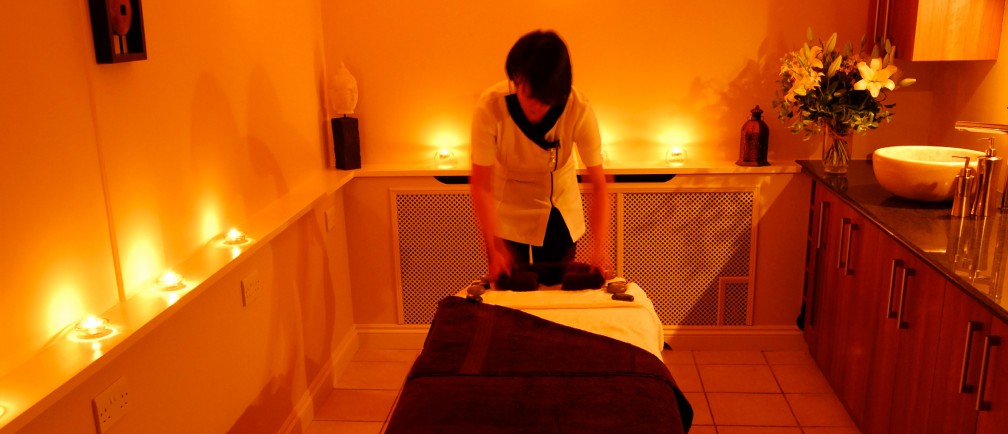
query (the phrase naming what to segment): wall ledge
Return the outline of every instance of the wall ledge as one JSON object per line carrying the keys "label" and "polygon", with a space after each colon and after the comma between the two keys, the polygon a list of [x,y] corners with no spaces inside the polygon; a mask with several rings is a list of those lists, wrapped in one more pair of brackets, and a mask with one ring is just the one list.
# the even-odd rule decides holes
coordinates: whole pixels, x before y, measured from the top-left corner
{"label": "wall ledge", "polygon": [[171,268],[185,277],[188,288],[173,292],[159,292],[146,288],[136,288],[128,291],[129,297],[101,314],[114,326],[115,334],[103,340],[88,342],[72,341],[68,336],[72,329],[72,325],[52,338],[50,343],[25,363],[0,377],[0,403],[6,410],[0,417],[0,434],[16,432],[106,366],[166,320],[183,309],[192,300],[210,288],[224,276],[314,208],[319,202],[338,191],[354,177],[354,172],[325,170],[254,215],[241,226],[251,241],[238,251],[221,245],[219,237],[209,240],[188,259]]}
{"label": "wall ledge", "polygon": [[[661,163],[633,164],[604,164],[605,174],[618,175],[659,174],[690,175],[773,174],[793,174],[800,173],[801,167],[793,161],[781,162],[775,162],[768,166],[753,167],[736,165],[734,161],[698,161],[672,165]],[[352,170],[355,177],[414,177],[437,176],[468,176],[470,172],[469,166],[465,164],[458,164],[451,168],[438,168],[432,164],[365,164],[359,169]],[[579,173],[585,173],[584,169],[579,169]]]}

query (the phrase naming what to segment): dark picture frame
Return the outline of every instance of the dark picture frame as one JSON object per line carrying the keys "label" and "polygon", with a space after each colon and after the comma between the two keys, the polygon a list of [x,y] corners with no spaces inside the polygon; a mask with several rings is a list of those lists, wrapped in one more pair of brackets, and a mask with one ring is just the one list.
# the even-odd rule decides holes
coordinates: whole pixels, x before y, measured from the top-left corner
{"label": "dark picture frame", "polygon": [[96,59],[99,64],[145,60],[147,56],[141,5],[141,0],[88,0],[90,12]]}

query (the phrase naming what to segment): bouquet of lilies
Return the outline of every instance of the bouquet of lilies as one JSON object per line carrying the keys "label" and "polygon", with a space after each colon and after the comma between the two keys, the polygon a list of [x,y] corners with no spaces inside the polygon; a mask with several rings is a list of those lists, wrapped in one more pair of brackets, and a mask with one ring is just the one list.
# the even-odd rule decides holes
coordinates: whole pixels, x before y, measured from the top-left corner
{"label": "bouquet of lilies", "polygon": [[886,39],[880,54],[878,45],[874,47],[870,55],[864,53],[865,44],[863,37],[859,51],[855,52],[849,41],[841,52],[836,49],[836,32],[827,40],[814,45],[812,30],[808,29],[808,40],[801,49],[786,54],[782,60],[780,75],[781,88],[773,104],[778,110],[778,116],[793,133],[805,133],[805,140],[827,127],[835,134],[843,136],[878,128],[881,121],[889,121],[892,113],[888,111],[895,104],[885,104],[887,92],[912,84],[917,80],[910,78],[899,79],[900,72],[893,62],[895,47]]}

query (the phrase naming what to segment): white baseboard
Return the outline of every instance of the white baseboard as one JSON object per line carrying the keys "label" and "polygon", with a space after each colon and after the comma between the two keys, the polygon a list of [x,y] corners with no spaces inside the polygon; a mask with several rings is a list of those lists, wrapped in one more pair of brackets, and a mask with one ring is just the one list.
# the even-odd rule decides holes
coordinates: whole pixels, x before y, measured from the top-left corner
{"label": "white baseboard", "polygon": [[322,370],[313,380],[296,404],[279,430],[278,434],[300,434],[310,425],[314,418],[314,404],[322,391],[327,391],[333,387],[334,381],[345,369],[360,346],[357,331],[351,328],[344,336],[332,353],[330,362],[323,364]]}
{"label": "white baseboard", "polygon": [[[807,348],[801,331],[792,326],[749,326],[745,327],[668,327],[664,330],[665,342],[674,349],[685,350],[795,350]],[[378,324],[358,324],[357,329],[361,348],[376,349],[422,349],[429,327],[412,325]]]}

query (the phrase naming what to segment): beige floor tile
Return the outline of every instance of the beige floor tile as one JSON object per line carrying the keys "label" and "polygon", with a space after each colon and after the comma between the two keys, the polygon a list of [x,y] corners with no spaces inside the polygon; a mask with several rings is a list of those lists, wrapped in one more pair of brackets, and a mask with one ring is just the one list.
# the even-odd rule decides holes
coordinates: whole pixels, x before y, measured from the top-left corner
{"label": "beige floor tile", "polygon": [[832,389],[824,376],[816,365],[801,364],[803,365],[771,365],[772,371],[784,393],[833,393]]}
{"label": "beige floor tile", "polygon": [[765,364],[767,363],[761,351],[694,351],[694,358],[697,364]]}
{"label": "beige floor tile", "polygon": [[704,393],[697,392],[683,393],[693,408],[694,414],[693,425],[713,425],[713,419],[710,412],[706,397]]}
{"label": "beige floor tile", "polygon": [[792,351],[764,351],[764,356],[770,365],[789,364],[815,364],[814,360],[806,350],[794,350]]}
{"label": "beige floor tile", "polygon": [[335,383],[337,389],[368,389],[397,390],[401,388],[413,362],[363,362],[351,361]]}
{"label": "beige floor tile", "polygon": [[362,421],[383,422],[388,418],[399,391],[389,390],[362,390],[334,389],[326,400],[316,411],[314,420],[351,421]]}
{"label": "beige floor tile", "polygon": [[853,427],[803,427],[804,434],[862,434],[857,428]]}
{"label": "beige floor tile", "polygon": [[370,361],[391,362],[413,362],[419,354],[419,350],[387,349],[366,349],[362,348],[356,352],[352,360],[362,362]]}
{"label": "beige floor tile", "polygon": [[717,427],[718,434],[802,434],[801,428],[795,427],[763,427],[741,426],[727,426],[723,425]]}
{"label": "beige floor tile", "polygon": [[823,393],[821,394],[786,394],[787,400],[801,426],[838,427],[854,427],[853,422],[840,402],[832,393]]}
{"label": "beige floor tile", "polygon": [[667,365],[676,383],[683,392],[703,392],[703,387],[696,366],[692,365]]}
{"label": "beige floor tile", "polygon": [[663,350],[662,354],[665,364],[669,365],[676,364],[694,364],[693,352],[688,350]]}
{"label": "beige floor tile", "polygon": [[797,426],[797,422],[792,414],[783,394],[722,393],[707,393],[708,400],[714,421],[716,425],[762,426],[777,426],[786,427]]}
{"label": "beige floor tile", "polygon": [[768,365],[697,365],[704,390],[708,393],[717,392],[762,393],[780,393],[781,391]]}
{"label": "beige floor tile", "polygon": [[305,432],[305,434],[381,434],[384,424],[381,422],[356,422],[334,421],[314,421]]}
{"label": "beige floor tile", "polygon": [[693,425],[688,434],[718,434],[717,428],[713,426],[699,426]]}

